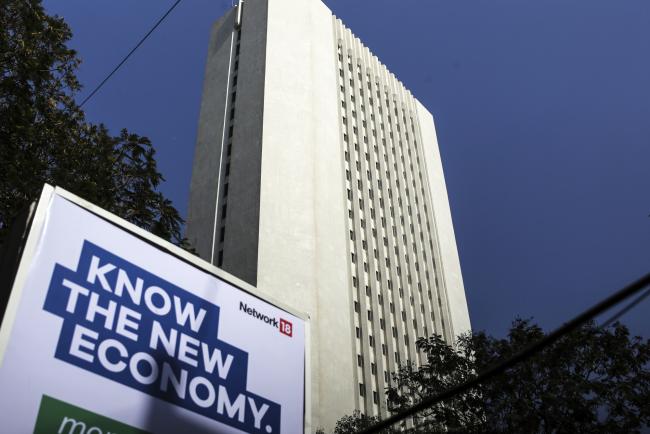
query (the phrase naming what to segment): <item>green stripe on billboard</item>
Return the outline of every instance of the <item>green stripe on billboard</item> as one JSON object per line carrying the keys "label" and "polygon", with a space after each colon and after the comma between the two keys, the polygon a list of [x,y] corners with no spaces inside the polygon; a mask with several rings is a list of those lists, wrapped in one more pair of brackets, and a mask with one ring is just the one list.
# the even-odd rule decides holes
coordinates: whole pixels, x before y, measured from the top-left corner
{"label": "green stripe on billboard", "polygon": [[145,431],[135,428],[114,420],[81,408],[53,398],[43,394],[33,434],[150,434]]}

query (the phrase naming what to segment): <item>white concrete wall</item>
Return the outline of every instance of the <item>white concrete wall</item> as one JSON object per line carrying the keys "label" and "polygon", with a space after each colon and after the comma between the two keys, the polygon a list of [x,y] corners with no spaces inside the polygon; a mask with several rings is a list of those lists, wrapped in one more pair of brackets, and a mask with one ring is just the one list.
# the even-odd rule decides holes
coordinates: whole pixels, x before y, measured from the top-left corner
{"label": "white concrete wall", "polygon": [[[403,363],[416,358],[413,340],[425,333],[442,332],[441,319],[447,323],[447,335],[455,335],[471,329],[444,177],[433,120],[430,114],[352,33],[332,17],[331,12],[320,0],[247,0],[245,10],[234,144],[242,147],[240,156],[233,149],[232,181],[259,177],[259,225],[240,217],[258,204],[253,189],[232,188],[229,198],[229,212],[237,218],[227,226],[226,239],[236,228],[257,240],[257,289],[289,306],[308,313],[311,318],[311,389],[307,398],[311,410],[312,430],[322,427],[331,432],[338,418],[355,410],[385,414],[385,405],[375,406],[371,390],[384,391],[383,373],[398,369],[394,354],[399,353]],[[389,247],[377,244],[381,260],[371,262],[370,276],[381,270],[381,281],[370,284],[372,296],[367,298],[361,289],[360,314],[353,311],[351,268],[362,263],[350,264],[349,230],[364,234],[370,247],[372,219],[367,206],[372,202],[377,213],[374,224],[379,229],[380,210],[378,189],[371,200],[367,188],[378,188],[376,183],[346,186],[343,149],[335,31],[349,51],[369,69],[373,78],[373,91],[361,96],[356,74],[345,73],[344,88],[352,77],[357,103],[352,103],[349,89],[345,91],[346,105],[361,115],[359,104],[364,101],[368,117],[374,111],[378,130],[393,110],[385,106],[383,91],[388,89],[390,99],[417,117],[418,131],[409,138],[404,135],[411,128],[396,117],[393,122],[402,123],[401,132],[395,131],[395,140],[404,143],[402,154],[409,147],[427,167],[422,182],[413,170],[381,144],[388,166],[371,148],[378,140],[371,137],[366,149],[371,161],[361,158],[361,177],[370,169],[373,179],[384,179],[384,171],[398,165],[397,173],[383,183],[384,212],[389,222],[387,206],[395,207],[396,243],[401,253],[411,251],[412,242],[407,223],[398,224],[397,198],[424,219],[412,222],[434,246],[431,253],[428,242],[421,243],[408,264]],[[224,95],[213,95],[212,88],[224,89],[224,54],[211,49],[201,121],[205,140],[199,140],[193,180],[193,206],[187,234],[211,239],[214,203],[209,186],[215,182],[217,164],[203,159],[214,150],[215,137],[221,139],[222,124],[215,128],[213,106],[223,110]],[[367,228],[359,227],[359,211],[354,207],[355,227],[348,228],[347,187],[364,199]],[[408,272],[421,282],[424,270],[439,281],[439,288],[425,287],[421,294],[403,279]],[[256,252],[250,245],[243,251],[232,249],[227,263],[234,266]],[[367,99],[374,95],[374,76],[379,79],[382,95],[371,109]],[[348,131],[362,122],[348,114]],[[432,195],[414,203],[414,196],[424,190]],[[354,245],[359,258],[363,252],[359,235]],[[398,187],[395,180],[406,170],[408,178]],[[359,396],[359,382],[366,384],[366,398]],[[355,325],[360,325],[364,339],[356,340]],[[367,343],[370,333],[377,339],[374,349]],[[388,307],[393,302],[396,308],[392,323]],[[397,340],[391,336],[391,323],[399,331]],[[385,331],[378,326],[381,314],[387,323]],[[380,344],[386,342],[389,353],[383,357]],[[357,367],[357,354],[363,355],[363,368]],[[390,271],[382,264],[385,258],[391,258]],[[375,313],[372,321],[365,316],[367,308]],[[386,278],[392,279],[394,290],[388,291]],[[378,375],[371,374],[370,364],[375,362]],[[403,189],[415,182],[409,197]],[[394,272],[398,264],[403,271],[401,279]],[[415,297],[415,307],[408,306],[409,295]],[[380,291],[383,295],[383,307],[376,298]],[[421,303],[426,310],[421,316],[417,308]],[[401,241],[405,233],[409,238],[408,246]],[[426,295],[430,288],[435,295],[430,300]],[[424,226],[431,219],[431,234]],[[249,165],[259,160],[261,169]],[[416,261],[421,265],[420,271],[413,268]],[[384,107],[383,114],[376,112],[379,106]],[[399,317],[404,309],[407,321]],[[417,319],[417,331],[410,325]],[[426,202],[430,211],[422,210]],[[392,188],[393,200],[387,193]]]}
{"label": "white concrete wall", "polygon": [[308,313],[312,320],[312,406],[313,428],[324,427],[331,431],[336,420],[354,409],[355,385],[352,381],[354,368],[351,319],[349,313],[351,303],[347,279],[346,234],[343,203],[344,182],[337,107],[335,53],[331,12],[318,0],[269,0],[265,83],[258,265],[258,289]]}
{"label": "white concrete wall", "polygon": [[432,197],[433,210],[440,253],[442,275],[446,289],[453,331],[455,336],[471,330],[471,326],[469,316],[460,264],[451,214],[447,191],[433,117],[418,100],[417,108],[429,181]]}

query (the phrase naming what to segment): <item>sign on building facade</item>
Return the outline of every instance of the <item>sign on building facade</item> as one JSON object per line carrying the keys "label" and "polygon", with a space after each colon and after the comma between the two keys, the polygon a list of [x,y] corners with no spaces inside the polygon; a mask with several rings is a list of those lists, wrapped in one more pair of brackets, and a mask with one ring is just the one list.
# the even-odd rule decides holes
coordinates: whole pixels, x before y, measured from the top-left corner
{"label": "sign on building facade", "polygon": [[37,207],[0,330],[0,411],[3,433],[85,433],[259,433],[304,432],[305,421],[307,317],[250,294],[252,289],[235,279],[231,279],[202,262],[61,190],[46,186]]}

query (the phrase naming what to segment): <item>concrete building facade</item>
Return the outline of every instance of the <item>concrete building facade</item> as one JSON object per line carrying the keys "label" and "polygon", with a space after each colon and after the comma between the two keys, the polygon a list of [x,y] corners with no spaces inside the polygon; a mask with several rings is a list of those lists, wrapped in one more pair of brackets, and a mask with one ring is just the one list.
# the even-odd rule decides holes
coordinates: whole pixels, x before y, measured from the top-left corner
{"label": "concrete building facade", "polygon": [[433,117],[320,0],[247,0],[214,23],[209,48],[191,188],[187,235],[199,255],[275,298],[311,315],[311,407],[313,428],[331,429],[338,418],[357,409],[368,415],[387,416],[384,393],[392,373],[405,363],[421,363],[414,344],[417,337],[438,333],[451,343],[456,335],[471,329]]}

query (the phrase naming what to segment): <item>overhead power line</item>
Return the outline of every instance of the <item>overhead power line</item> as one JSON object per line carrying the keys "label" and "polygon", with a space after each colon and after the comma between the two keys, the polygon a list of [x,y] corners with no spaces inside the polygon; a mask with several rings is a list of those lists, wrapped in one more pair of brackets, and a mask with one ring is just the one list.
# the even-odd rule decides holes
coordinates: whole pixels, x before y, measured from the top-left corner
{"label": "overhead power line", "polygon": [[79,105],[79,107],[83,107],[85,103],[93,97],[103,86],[119,69],[130,57],[145,41],[156,29],[178,5],[182,0],[177,0],[144,36],[134,47],[119,63],[94,89]]}
{"label": "overhead power line", "polygon": [[[515,365],[522,362],[552,345],[565,335],[573,331],[624,300],[647,288],[650,284],[650,273],[639,280],[625,287],[577,316],[537,342],[528,346],[510,358],[495,365],[481,373],[475,378],[432,397],[427,398],[415,405],[403,411],[383,420],[361,432],[361,434],[376,433],[397,423],[425,409],[459,394],[466,392],[479,385],[506,371]],[[649,289],[604,324],[613,322],[636,305],[650,294]]]}
{"label": "overhead power line", "polygon": [[600,326],[601,328],[605,328],[612,324],[629,311],[650,295],[650,289],[648,289],[615,314],[602,324]]}

